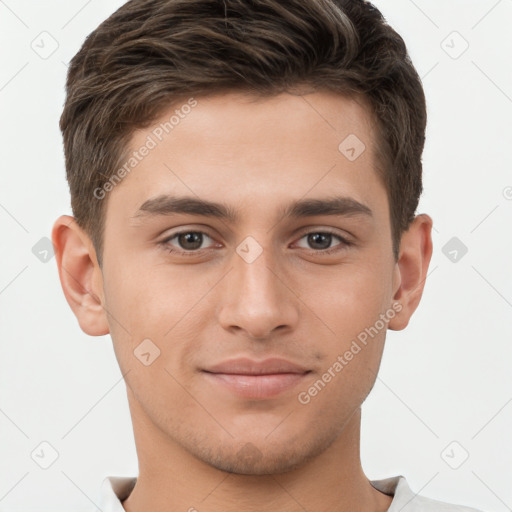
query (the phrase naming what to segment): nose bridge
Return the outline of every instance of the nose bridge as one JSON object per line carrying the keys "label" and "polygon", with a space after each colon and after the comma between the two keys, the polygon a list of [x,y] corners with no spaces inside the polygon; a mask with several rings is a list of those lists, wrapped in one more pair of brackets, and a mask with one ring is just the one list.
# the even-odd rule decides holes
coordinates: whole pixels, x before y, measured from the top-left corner
{"label": "nose bridge", "polygon": [[227,292],[220,309],[219,320],[223,327],[227,329],[239,328],[244,330],[249,337],[256,338],[264,338],[269,335],[277,328],[294,327],[298,318],[297,304],[292,293],[283,282],[284,277],[280,276],[275,254],[271,248],[263,248],[254,240],[249,237],[237,247],[233,257],[233,270],[229,273],[226,285]]}
{"label": "nose bridge", "polygon": [[276,267],[271,250],[265,249],[261,253],[254,261],[249,261],[241,257],[235,258],[235,265],[234,274],[240,286],[241,297],[239,298],[249,303],[257,301],[260,299],[271,304],[275,302],[279,293],[278,288],[282,285],[276,275],[277,271],[271,271]]}

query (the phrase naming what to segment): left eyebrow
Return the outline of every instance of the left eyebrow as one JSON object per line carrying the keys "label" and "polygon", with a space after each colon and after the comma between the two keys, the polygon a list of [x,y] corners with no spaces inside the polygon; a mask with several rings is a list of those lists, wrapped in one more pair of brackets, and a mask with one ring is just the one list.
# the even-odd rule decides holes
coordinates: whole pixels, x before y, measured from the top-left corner
{"label": "left eyebrow", "polygon": [[294,218],[308,217],[325,215],[334,216],[354,216],[373,217],[373,211],[366,205],[349,197],[341,196],[323,199],[312,199],[300,200],[292,203],[282,211],[283,217]]}
{"label": "left eyebrow", "polygon": [[[190,214],[223,219],[235,223],[240,219],[239,213],[228,205],[201,199],[191,196],[178,197],[169,195],[161,195],[145,201],[132,218],[146,217],[167,216],[178,214]],[[338,197],[307,199],[294,201],[280,210],[282,218],[301,218],[326,215],[331,216],[352,216],[373,217],[373,212],[368,206],[352,198],[343,196]]]}

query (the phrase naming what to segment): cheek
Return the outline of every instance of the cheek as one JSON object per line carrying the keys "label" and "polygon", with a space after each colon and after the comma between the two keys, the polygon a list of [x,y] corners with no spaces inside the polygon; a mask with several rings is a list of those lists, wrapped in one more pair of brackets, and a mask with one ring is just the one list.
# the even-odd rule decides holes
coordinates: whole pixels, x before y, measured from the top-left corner
{"label": "cheek", "polygon": [[385,274],[384,268],[381,272],[375,265],[373,268],[353,266],[340,266],[337,272],[331,272],[330,280],[317,276],[306,281],[302,294],[306,297],[305,301],[314,313],[334,332],[333,336],[342,344],[350,338],[356,337],[362,330],[373,325],[383,311],[389,306],[390,294],[390,284],[385,282],[384,278]]}
{"label": "cheek", "polygon": [[203,311],[209,306],[211,298],[203,298],[211,287],[206,279],[198,279],[194,283],[179,269],[164,268],[160,265],[142,272],[130,270],[129,262],[120,262],[115,268],[110,267],[108,277],[104,282],[105,308],[109,314],[109,324],[115,352],[122,371],[133,370],[133,373],[151,376],[144,363],[150,363],[151,368],[161,368],[162,373],[158,379],[169,379],[166,368],[178,377],[183,376],[182,368],[190,368],[183,363],[190,359],[189,354],[195,350],[209,316]]}
{"label": "cheek", "polygon": [[375,267],[345,270],[341,268],[336,280],[324,281],[321,292],[316,293],[312,309],[329,329],[330,334],[324,341],[320,350],[323,354],[323,361],[320,376],[316,375],[315,388],[310,390],[313,395],[317,393],[324,397],[317,401],[351,401],[355,396],[356,400],[367,395],[374,382],[382,354],[388,322],[392,317],[390,310],[390,290],[383,277],[386,274]]}
{"label": "cheek", "polygon": [[187,286],[182,274],[177,268],[171,271],[162,264],[147,264],[128,258],[119,258],[114,264],[110,264],[105,280],[105,290],[106,306],[113,315],[118,315],[126,325],[128,331],[135,331],[139,335],[162,334],[172,327],[174,319],[183,315],[186,311],[186,306],[194,297],[193,287]]}
{"label": "cheek", "polygon": [[367,313],[358,317],[347,312],[347,316],[338,316],[338,321],[334,326],[337,335],[336,340],[323,346],[323,363],[314,375],[303,387],[297,397],[298,403],[304,406],[309,405],[320,414],[326,414],[338,418],[338,422],[343,420],[342,416],[358,407],[365,399],[373,387],[378,372],[385,340],[386,324],[380,318],[380,313],[373,317]]}

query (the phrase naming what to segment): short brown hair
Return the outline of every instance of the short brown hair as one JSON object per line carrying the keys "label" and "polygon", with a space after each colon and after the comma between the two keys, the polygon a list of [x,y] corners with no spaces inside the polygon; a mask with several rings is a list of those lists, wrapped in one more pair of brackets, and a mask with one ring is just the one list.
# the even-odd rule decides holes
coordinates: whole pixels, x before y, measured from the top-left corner
{"label": "short brown hair", "polygon": [[110,179],[124,159],[133,131],[149,126],[171,105],[186,97],[241,90],[264,96],[292,91],[302,84],[312,90],[327,90],[354,97],[362,95],[370,104],[378,134],[379,174],[386,188],[389,202],[394,256],[397,260],[401,236],[413,220],[422,189],[422,156],[426,122],[425,98],[420,78],[411,62],[403,39],[388,25],[380,12],[369,2],[357,0],[130,0],[91,33],[70,63],[66,85],[66,103],[60,120],[73,213],[77,222],[90,236],[101,264],[106,201],[99,200],[93,192]]}

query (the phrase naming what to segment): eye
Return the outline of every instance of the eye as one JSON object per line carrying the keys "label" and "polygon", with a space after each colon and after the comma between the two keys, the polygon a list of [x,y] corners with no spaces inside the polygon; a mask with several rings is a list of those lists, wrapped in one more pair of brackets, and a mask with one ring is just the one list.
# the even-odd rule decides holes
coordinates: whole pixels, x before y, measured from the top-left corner
{"label": "eye", "polygon": [[[184,254],[189,253],[197,253],[201,249],[205,249],[202,246],[205,239],[212,241],[212,238],[205,233],[200,231],[183,231],[176,233],[162,241],[161,244],[165,249],[172,253],[180,253]],[[175,244],[171,242],[175,240]]]}
{"label": "eye", "polygon": [[[160,244],[167,252],[188,256],[198,255],[203,250],[214,248],[213,239],[203,231],[185,230],[180,232],[175,233],[163,240]],[[347,239],[331,231],[318,230],[305,233],[299,240],[297,246],[302,248],[309,249],[317,254],[329,254],[340,251],[352,245]],[[210,240],[210,247],[204,247],[204,244]],[[333,246],[332,243],[337,239],[338,243]],[[308,244],[305,246],[301,244]]]}
{"label": "eye", "polygon": [[[298,244],[301,247],[308,249],[312,249],[316,252],[320,252],[324,254],[329,254],[335,252],[351,245],[351,242],[339,235],[329,231],[312,231],[305,234],[299,239],[301,240],[305,239],[305,243],[310,245],[305,247]],[[331,245],[334,239],[338,239],[340,242],[333,247]]]}

